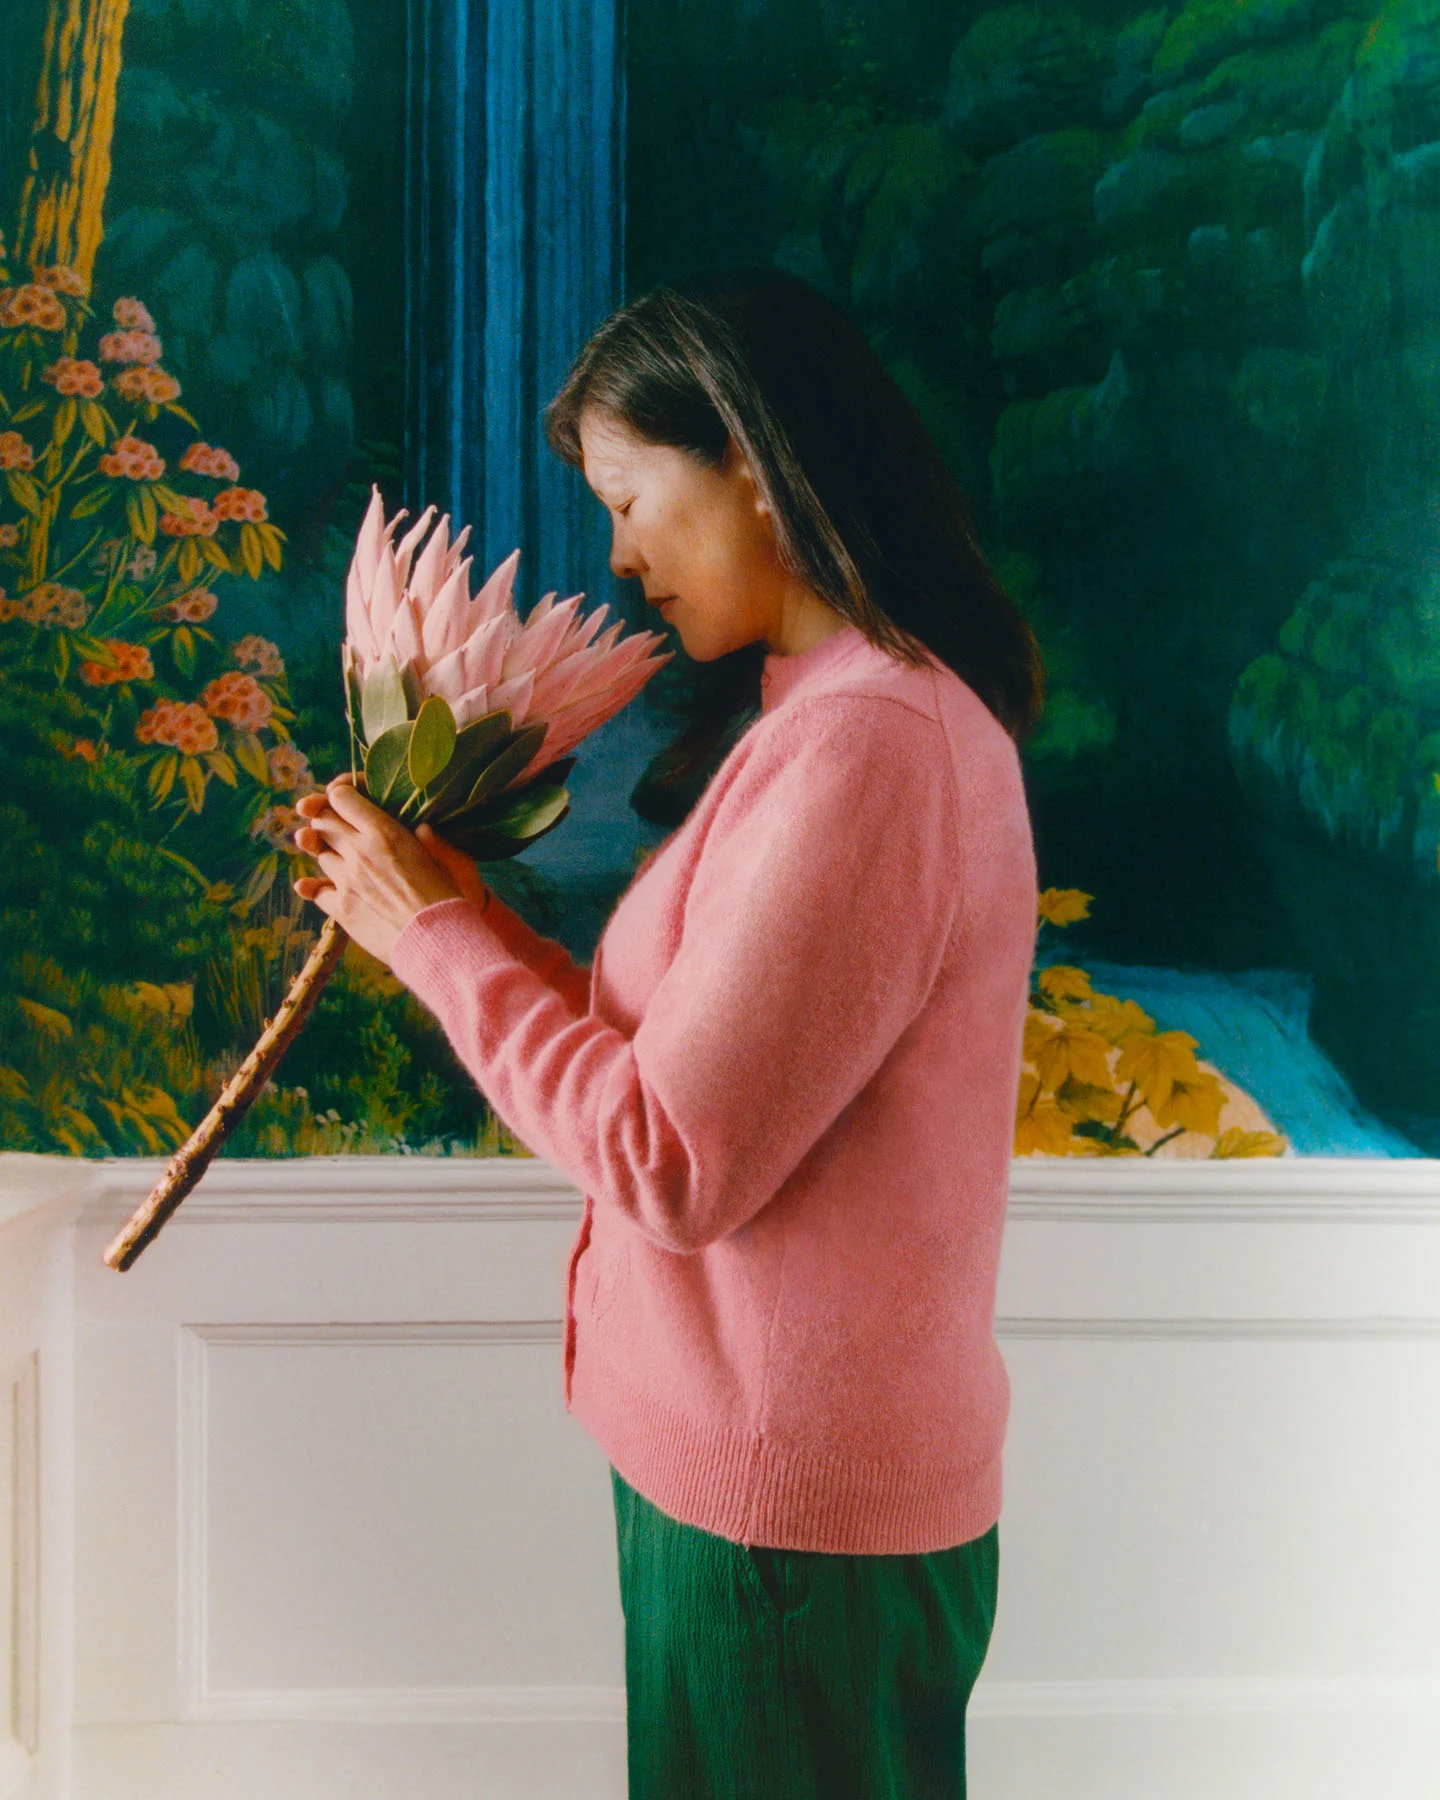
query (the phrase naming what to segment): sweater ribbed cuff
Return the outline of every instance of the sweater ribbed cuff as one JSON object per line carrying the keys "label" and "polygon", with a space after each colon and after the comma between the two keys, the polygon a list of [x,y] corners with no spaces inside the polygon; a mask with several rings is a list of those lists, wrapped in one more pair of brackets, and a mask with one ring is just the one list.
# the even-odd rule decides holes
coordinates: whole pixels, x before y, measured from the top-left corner
{"label": "sweater ribbed cuff", "polygon": [[498,897],[492,895],[490,903],[483,911],[466,897],[458,896],[433,903],[415,914],[396,939],[390,955],[391,972],[433,1011],[439,1012],[444,996],[451,991],[457,966],[463,965],[470,974],[490,963],[516,960],[498,927]]}

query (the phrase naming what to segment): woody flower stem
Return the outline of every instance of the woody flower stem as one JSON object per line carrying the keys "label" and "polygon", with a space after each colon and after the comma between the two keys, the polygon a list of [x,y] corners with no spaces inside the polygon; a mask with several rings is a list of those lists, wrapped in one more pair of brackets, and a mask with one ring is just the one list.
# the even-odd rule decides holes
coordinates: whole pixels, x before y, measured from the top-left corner
{"label": "woody flower stem", "polygon": [[326,920],[307,962],[296,977],[275,1016],[198,1127],[171,1160],[164,1175],[104,1252],[103,1263],[121,1273],[129,1268],[195,1186],[217,1151],[256,1099],[315,1004],[349,941],[342,927],[332,918]]}

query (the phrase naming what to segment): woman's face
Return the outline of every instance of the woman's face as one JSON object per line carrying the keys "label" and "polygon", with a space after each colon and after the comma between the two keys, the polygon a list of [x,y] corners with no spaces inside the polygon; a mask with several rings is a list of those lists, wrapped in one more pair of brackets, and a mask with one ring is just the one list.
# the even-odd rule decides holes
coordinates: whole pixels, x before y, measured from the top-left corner
{"label": "woman's face", "polygon": [[612,416],[592,407],[582,411],[579,427],[585,479],[610,513],[613,533],[610,567],[618,577],[639,579],[649,602],[675,627],[688,656],[707,662],[760,639],[781,650],[798,600],[808,594],[781,565],[769,512],[748,464],[732,441],[722,466],[713,469],[684,451],[643,441]]}

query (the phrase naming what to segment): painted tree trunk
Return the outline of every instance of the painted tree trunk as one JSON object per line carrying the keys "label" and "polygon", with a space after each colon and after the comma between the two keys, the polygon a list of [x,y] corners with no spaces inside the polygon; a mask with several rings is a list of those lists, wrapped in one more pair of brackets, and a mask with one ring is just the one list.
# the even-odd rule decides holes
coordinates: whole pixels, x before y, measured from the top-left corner
{"label": "painted tree trunk", "polygon": [[111,150],[123,28],[130,0],[50,0],[26,173],[20,199],[16,242],[20,267],[69,265],[89,281],[102,233],[103,204],[111,170]]}

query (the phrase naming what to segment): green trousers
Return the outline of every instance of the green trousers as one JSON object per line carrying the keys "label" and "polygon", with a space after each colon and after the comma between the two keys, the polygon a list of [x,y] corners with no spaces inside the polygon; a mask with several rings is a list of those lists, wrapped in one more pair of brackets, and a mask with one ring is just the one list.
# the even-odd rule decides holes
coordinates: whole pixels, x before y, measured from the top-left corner
{"label": "green trousers", "polygon": [[625,1643],[629,1800],[965,1800],[965,1709],[988,1648],[994,1621],[998,1578],[998,1525],[969,1543],[924,1555],[846,1555],[743,1546],[674,1520],[629,1487],[612,1467]]}

